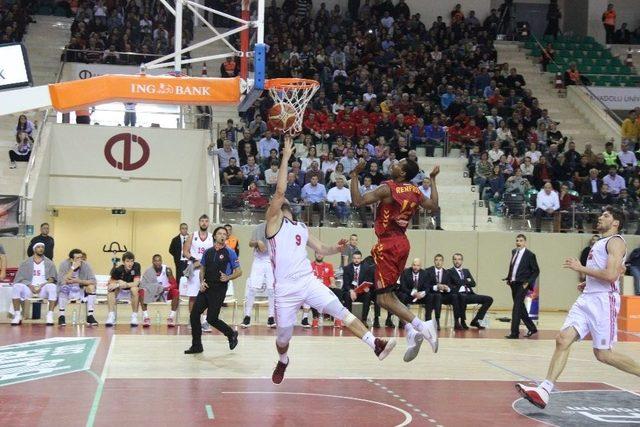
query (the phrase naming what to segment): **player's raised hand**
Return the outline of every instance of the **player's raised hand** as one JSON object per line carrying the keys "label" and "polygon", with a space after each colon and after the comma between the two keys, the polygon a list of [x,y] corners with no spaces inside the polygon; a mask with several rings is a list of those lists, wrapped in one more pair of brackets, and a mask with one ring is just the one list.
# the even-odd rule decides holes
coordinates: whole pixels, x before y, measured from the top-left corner
{"label": "player's raised hand", "polygon": [[291,157],[293,153],[293,149],[294,145],[292,136],[288,135],[287,134],[284,138],[283,156],[289,158]]}
{"label": "player's raised hand", "polygon": [[339,240],[336,246],[337,250],[340,252],[342,252],[348,242],[348,240],[343,238],[344,239]]}
{"label": "player's raised hand", "polygon": [[572,270],[575,271],[579,271],[579,270],[582,266],[579,260],[575,258],[566,258],[563,264],[563,268],[567,268]]}
{"label": "player's raised hand", "polygon": [[439,174],[440,170],[440,166],[436,164],[430,173],[430,178],[433,179]]}
{"label": "player's raised hand", "polygon": [[367,163],[363,158],[360,158],[358,163],[351,173],[357,175],[358,175],[365,170]]}

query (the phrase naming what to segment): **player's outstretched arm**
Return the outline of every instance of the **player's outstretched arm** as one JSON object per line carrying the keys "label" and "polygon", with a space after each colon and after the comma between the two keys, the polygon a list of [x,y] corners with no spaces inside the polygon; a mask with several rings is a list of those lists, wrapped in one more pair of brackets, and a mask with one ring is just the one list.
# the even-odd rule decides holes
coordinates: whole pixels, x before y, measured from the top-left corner
{"label": "player's outstretched arm", "polygon": [[431,211],[437,211],[439,208],[439,203],[438,192],[436,182],[436,178],[440,171],[439,165],[436,165],[433,169],[430,174],[431,186],[431,195],[429,199],[423,198],[421,205],[423,209]]}
{"label": "player's outstretched arm", "polygon": [[379,186],[373,191],[368,192],[363,195],[360,194],[359,181],[359,174],[364,171],[367,162],[361,158],[358,164],[351,173],[350,189],[351,195],[352,205],[358,207],[370,205],[381,201],[391,195],[389,187],[383,184]]}
{"label": "player's outstretched arm", "polygon": [[626,247],[623,240],[620,238],[613,238],[607,242],[607,247],[608,257],[606,269],[598,269],[588,268],[584,266],[575,258],[570,258],[566,259],[563,265],[564,268],[568,268],[575,271],[594,278],[609,282],[613,282],[617,280],[621,274],[621,270],[622,260],[626,251]]}
{"label": "player's outstretched arm", "polygon": [[265,218],[267,222],[267,234],[272,236],[273,227],[276,228],[275,232],[277,232],[283,217],[281,209],[286,200],[285,197],[285,193],[287,185],[288,162],[293,152],[293,140],[291,136],[285,136],[281,162],[278,172],[276,188],[267,210]]}
{"label": "player's outstretched arm", "polygon": [[311,249],[318,254],[325,256],[340,253],[343,251],[348,241],[347,239],[342,239],[335,245],[327,245],[314,236],[310,234],[308,235],[307,246]]}

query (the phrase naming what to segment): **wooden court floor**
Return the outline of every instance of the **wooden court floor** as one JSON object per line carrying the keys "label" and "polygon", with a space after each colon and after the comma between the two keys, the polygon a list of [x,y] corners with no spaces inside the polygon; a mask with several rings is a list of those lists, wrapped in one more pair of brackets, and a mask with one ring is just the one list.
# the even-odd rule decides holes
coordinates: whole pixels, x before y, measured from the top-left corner
{"label": "wooden court floor", "polygon": [[[566,370],[548,408],[541,412],[520,399],[513,386],[517,382],[532,382],[543,378],[554,346],[555,331],[562,322],[564,314],[543,314],[537,338],[505,341],[506,325],[492,321],[490,330],[457,332],[442,328],[439,353],[434,355],[426,344],[416,360],[405,364],[402,359],[406,344],[401,330],[388,328],[373,330],[378,335],[397,336],[398,346],[385,361],[379,362],[368,347],[346,331],[327,326],[317,329],[296,328],[290,351],[291,362],[284,383],[276,387],[269,379],[277,358],[274,347],[275,331],[258,324],[240,331],[240,344],[230,352],[225,338],[215,332],[204,337],[205,353],[189,357],[182,353],[191,343],[187,326],[171,329],[155,324],[146,329],[120,325],[112,329],[68,325],[64,328],[32,324],[15,327],[0,324],[0,424],[10,426],[174,426],[183,423],[206,426],[434,426],[637,425],[640,421],[640,380],[596,362],[589,341],[575,345]],[[616,350],[637,358],[640,354],[640,337],[620,332]]]}

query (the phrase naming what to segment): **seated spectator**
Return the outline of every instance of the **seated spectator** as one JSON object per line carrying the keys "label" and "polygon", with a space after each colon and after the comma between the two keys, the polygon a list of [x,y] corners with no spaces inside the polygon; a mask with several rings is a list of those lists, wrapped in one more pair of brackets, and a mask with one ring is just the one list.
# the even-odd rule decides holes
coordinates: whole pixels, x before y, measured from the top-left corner
{"label": "seated spectator", "polygon": [[269,157],[271,150],[276,150],[276,153],[279,154],[279,143],[276,139],[272,137],[272,131],[268,130],[264,132],[264,137],[259,140],[258,145],[258,154],[261,159],[265,159]]}
{"label": "seated spectator", "polygon": [[329,190],[326,195],[327,202],[331,203],[331,208],[339,219],[340,223],[344,225],[349,217],[351,205],[351,197],[350,190],[346,187],[344,178],[340,177],[336,180],[336,186]]}
{"label": "seated spectator", "polygon": [[271,163],[270,168],[265,171],[264,174],[265,179],[265,183],[270,186],[275,186],[277,182],[277,178],[279,167],[279,162],[275,161]]}
{"label": "seated spectator", "polygon": [[575,62],[571,62],[569,68],[564,73],[564,86],[577,85],[584,85],[588,83],[588,79],[586,77],[582,76],[577,67]]}
{"label": "seated spectator", "polygon": [[36,128],[34,123],[27,119],[26,115],[22,114],[19,117],[18,122],[16,128],[16,135],[22,132],[26,133],[33,143],[33,132]]}
{"label": "seated spectator", "polygon": [[534,168],[533,181],[534,187],[539,189],[543,187],[547,183],[551,183],[554,179],[554,175],[553,166],[549,165],[545,156],[541,156],[539,162]]}
{"label": "seated spectator", "polygon": [[618,160],[622,168],[624,177],[627,179],[631,178],[635,174],[637,167],[637,161],[635,153],[629,149],[627,142],[623,141],[621,144],[621,150],[618,154]]}
{"label": "seated spectator", "polygon": [[609,192],[613,197],[617,197],[622,189],[626,188],[626,184],[624,178],[617,173],[617,166],[609,166],[609,172],[603,179],[603,184],[606,184],[608,186]]}
{"label": "seated spectator", "polygon": [[219,166],[220,170],[224,170],[230,163],[230,159],[233,158],[237,161],[238,157],[238,151],[234,148],[232,148],[232,144],[230,140],[224,140],[222,149],[214,148],[211,144],[209,147],[209,152],[211,155],[215,154],[218,156]]}
{"label": "seated spectator", "polygon": [[314,210],[318,211],[320,216],[320,220],[322,223],[324,210],[324,203],[327,197],[326,187],[318,181],[317,177],[313,177],[310,182],[302,187],[301,193],[301,197],[306,207],[306,219],[305,223],[309,226],[313,226],[312,218],[312,214]]}
{"label": "seated spectator", "polygon": [[59,309],[58,326],[66,326],[66,317],[65,312],[68,301],[71,300],[81,301],[86,298],[87,308],[87,314],[86,321],[88,325],[93,326],[99,325],[94,316],[94,310],[96,298],[96,279],[91,267],[83,258],[83,252],[79,249],[74,249],[69,252],[69,257],[60,264],[58,271],[58,311]]}
{"label": "seated spectator", "polygon": [[302,158],[301,161],[301,169],[305,171],[310,168],[312,162],[316,162],[319,166],[320,160],[317,155],[317,150],[315,146],[312,146],[308,148],[307,156]]}
{"label": "seated spectator", "polygon": [[235,56],[228,56],[225,60],[220,67],[220,74],[222,78],[234,77],[238,76],[240,71],[239,64],[235,60]]}
{"label": "seated spectator", "polygon": [[343,295],[342,299],[345,306],[351,312],[353,302],[362,302],[362,320],[366,323],[373,293],[371,289],[365,286],[362,290],[356,291],[357,288],[367,282],[373,285],[374,281],[374,268],[368,264],[362,262],[362,254],[359,250],[352,254],[352,261],[343,268]]}
{"label": "seated spectator", "polygon": [[29,162],[32,147],[32,143],[26,132],[20,131],[16,136],[16,144],[9,152],[10,165],[10,169],[14,169],[17,167],[16,162]]}
{"label": "seated spectator", "polygon": [[348,148],[345,156],[340,159],[340,164],[342,164],[344,168],[344,174],[349,175],[351,171],[355,168],[358,163],[358,159],[355,156],[355,150],[352,148]]}
{"label": "seated spectator", "polygon": [[251,182],[246,190],[239,196],[242,200],[246,201],[251,208],[260,209],[265,208],[269,203],[269,199],[261,193],[256,183],[255,182]]}
{"label": "seated spectator", "polygon": [[603,183],[599,176],[599,171],[595,168],[590,168],[588,177],[584,180],[581,191],[581,195],[586,196],[594,196],[600,192]]}
{"label": "seated spectator", "polygon": [[547,43],[547,46],[542,50],[540,60],[540,64],[541,62],[543,72],[546,72],[549,64],[553,62],[555,58],[555,51],[552,43]]}
{"label": "seated spectator", "polygon": [[610,192],[609,187],[606,183],[602,183],[598,192],[593,195],[591,205],[597,208],[600,208],[610,204],[613,204],[614,200]]}
{"label": "seated spectator", "polygon": [[[372,177],[366,174],[363,179],[363,183],[360,187],[360,194],[363,195],[374,190],[379,186],[372,183]],[[369,228],[369,222],[367,214],[370,212],[373,213],[373,206],[360,206],[358,209],[360,218],[363,228]]]}
{"label": "seated spectator", "polygon": [[500,166],[496,164],[493,168],[492,174],[488,181],[488,185],[484,187],[484,192],[483,199],[487,200],[487,198],[500,199],[504,193],[505,183],[505,176],[501,173]]}
{"label": "seated spectator", "polygon": [[318,160],[314,160],[310,165],[309,169],[305,171],[304,182],[305,184],[310,182],[311,178],[315,176],[318,178],[318,182],[323,182],[325,177],[319,167],[319,158]]}
{"label": "seated spectator", "polygon": [[[619,195],[615,203],[617,205],[622,209],[626,219],[625,224],[627,224],[638,219],[638,203],[636,198],[630,195],[626,188],[621,190]],[[628,228],[626,231],[629,232]]]}
{"label": "seated spectator", "polygon": [[483,321],[486,314],[493,302],[493,298],[489,296],[476,294],[474,290],[476,283],[469,270],[463,267],[463,254],[457,253],[452,256],[453,266],[449,271],[450,288],[452,293],[457,293],[460,301],[461,309],[461,315],[460,324],[463,329],[468,329],[466,322],[466,306],[470,304],[481,304],[480,308],[470,323],[470,326],[480,329],[486,329],[480,322]]}
{"label": "seated spectator", "polygon": [[171,268],[163,264],[161,255],[157,254],[152,256],[152,265],[143,274],[140,281],[139,290],[143,315],[143,327],[147,327],[151,326],[151,321],[147,310],[149,303],[171,301],[171,307],[167,322],[168,327],[175,327],[175,319],[178,308],[180,302],[178,284]]}
{"label": "seated spectator", "polygon": [[324,160],[322,160],[321,171],[323,174],[323,178],[320,182],[325,182],[327,175],[336,170],[338,162],[333,151],[329,151]]}
{"label": "seated spectator", "polygon": [[526,86],[526,83],[523,76],[517,73],[517,68],[511,68],[509,74],[506,79],[506,86],[511,89],[520,88]]}
{"label": "seated spectator", "polygon": [[631,42],[631,31],[628,30],[628,24],[626,23],[622,23],[621,27],[617,30],[616,29],[614,40],[615,38],[615,43],[620,44],[630,44]]}
{"label": "seated spectator", "polygon": [[291,205],[292,213],[297,216],[301,213],[301,205],[302,200],[301,195],[301,187],[298,183],[295,178],[295,173],[289,172],[287,176],[287,187],[285,191],[285,197],[290,204]]}
{"label": "seated spectator", "polygon": [[522,170],[518,168],[515,171],[514,175],[509,177],[506,181],[505,186],[505,192],[510,193],[516,192],[522,194],[529,190],[530,184],[528,180],[524,176],[523,178]]}
{"label": "seated spectator", "polygon": [[574,215],[575,204],[579,203],[581,199],[577,196],[569,193],[569,186],[563,183],[560,188],[559,200],[561,213],[561,231],[565,231],[572,228],[574,224],[572,222],[573,218],[575,218],[578,230],[582,231],[583,219],[581,215]]}
{"label": "seated spectator", "polygon": [[433,144],[438,145],[443,143],[446,136],[445,129],[441,126],[438,117],[433,117],[431,124],[426,127],[425,137],[428,144]]}
{"label": "seated spectator", "polygon": [[533,176],[535,167],[532,161],[530,156],[525,156],[524,159],[524,163],[520,164],[519,168],[522,173],[523,178],[525,178],[530,182],[528,183],[533,183]]}
{"label": "seated spectator", "polygon": [[222,170],[224,183],[227,185],[243,185],[244,181],[244,177],[241,169],[237,165],[236,158],[232,157],[229,160],[229,165]]}
{"label": "seated spectator", "polygon": [[244,178],[243,186],[246,187],[252,182],[258,182],[262,177],[262,172],[260,166],[256,162],[255,158],[252,154],[247,157],[247,163],[241,166],[240,169]]}
{"label": "seated spectator", "polygon": [[33,255],[28,258],[20,264],[12,285],[12,297],[14,313],[11,325],[20,325],[23,319],[21,305],[24,300],[36,296],[48,301],[48,310],[46,316],[46,324],[51,327],[54,323],[53,316],[53,309],[56,303],[57,297],[57,289],[56,285],[57,275],[56,268],[52,261],[44,255],[45,246],[44,243],[39,242],[32,245]]}
{"label": "seated spectator", "polygon": [[551,218],[560,208],[560,204],[558,194],[553,188],[550,182],[546,182],[543,187],[543,191],[538,193],[536,199],[536,208],[534,212],[535,220],[536,232],[541,232],[541,224],[542,218]]}
{"label": "seated spectator", "polygon": [[500,123],[500,127],[496,130],[497,140],[500,144],[503,147],[514,141],[511,131],[508,127],[506,121],[502,120]]}
{"label": "seated spectator", "polygon": [[500,142],[496,140],[493,144],[492,149],[488,151],[488,157],[489,161],[493,164],[497,163],[500,159],[505,154],[504,152],[500,147]]}
{"label": "seated spectator", "polygon": [[407,268],[401,273],[399,286],[396,291],[399,300],[405,305],[416,304],[423,305],[425,309],[425,320],[431,320],[431,313],[434,307],[434,301],[436,298],[436,294],[430,291],[427,285],[427,273],[422,267],[420,258],[415,258],[412,263],[411,267]]}
{"label": "seated spectator", "polygon": [[347,180],[346,175],[344,172],[344,166],[342,163],[338,163],[336,167],[336,170],[330,173],[327,182],[328,180],[328,182],[327,186],[332,187],[336,185],[336,181],[340,178],[344,179],[345,181]]}

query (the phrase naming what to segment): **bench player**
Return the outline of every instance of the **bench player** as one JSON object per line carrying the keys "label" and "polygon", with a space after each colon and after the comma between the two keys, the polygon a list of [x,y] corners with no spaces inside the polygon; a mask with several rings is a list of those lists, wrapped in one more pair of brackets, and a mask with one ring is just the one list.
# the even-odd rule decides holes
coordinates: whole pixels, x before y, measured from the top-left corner
{"label": "bench player", "polygon": [[348,241],[345,239],[340,240],[337,245],[330,246],[323,243],[309,233],[308,229],[303,223],[294,221],[291,208],[284,196],[287,184],[287,165],[293,151],[293,140],[288,135],[285,139],[280,168],[278,173],[276,190],[266,213],[266,236],[269,242],[269,247],[275,282],[275,305],[277,328],[276,348],[279,354],[279,360],[272,376],[273,383],[278,384],[282,382],[289,360],[287,353],[299,307],[305,303],[322,313],[326,313],[341,321],[358,337],[371,347],[377,357],[382,361],[396,345],[395,339],[386,340],[374,337],[359,320],[344,307],[340,301],[314,274],[307,253],[307,247],[322,255],[340,254]]}
{"label": "bench player", "polygon": [[[200,260],[207,249],[213,247],[214,243],[212,234],[208,231],[210,220],[206,214],[202,214],[199,219],[199,228],[197,232],[192,232],[185,241],[183,249],[183,254],[188,260],[188,265],[187,269],[191,271],[187,281],[187,295],[189,298],[189,311],[190,313],[200,290]],[[206,321],[206,317],[203,313],[201,317],[202,330],[206,332],[211,332],[211,328]]]}
{"label": "bench player", "polygon": [[86,298],[87,310],[86,323],[91,326],[99,325],[94,316],[94,311],[96,296],[96,279],[91,267],[83,258],[84,254],[80,249],[74,249],[69,252],[69,257],[60,264],[58,271],[58,309],[59,313],[58,322],[59,326],[66,326],[66,308],[68,301],[74,299],[79,301]]}
{"label": "bench player", "polygon": [[151,324],[147,309],[147,304],[154,302],[167,300],[171,301],[171,309],[167,321],[167,327],[175,327],[175,319],[176,313],[179,303],[179,291],[176,279],[173,274],[171,268],[163,264],[161,255],[155,254],[152,258],[152,265],[143,273],[140,284],[140,301],[143,313],[143,327],[149,327]]}

